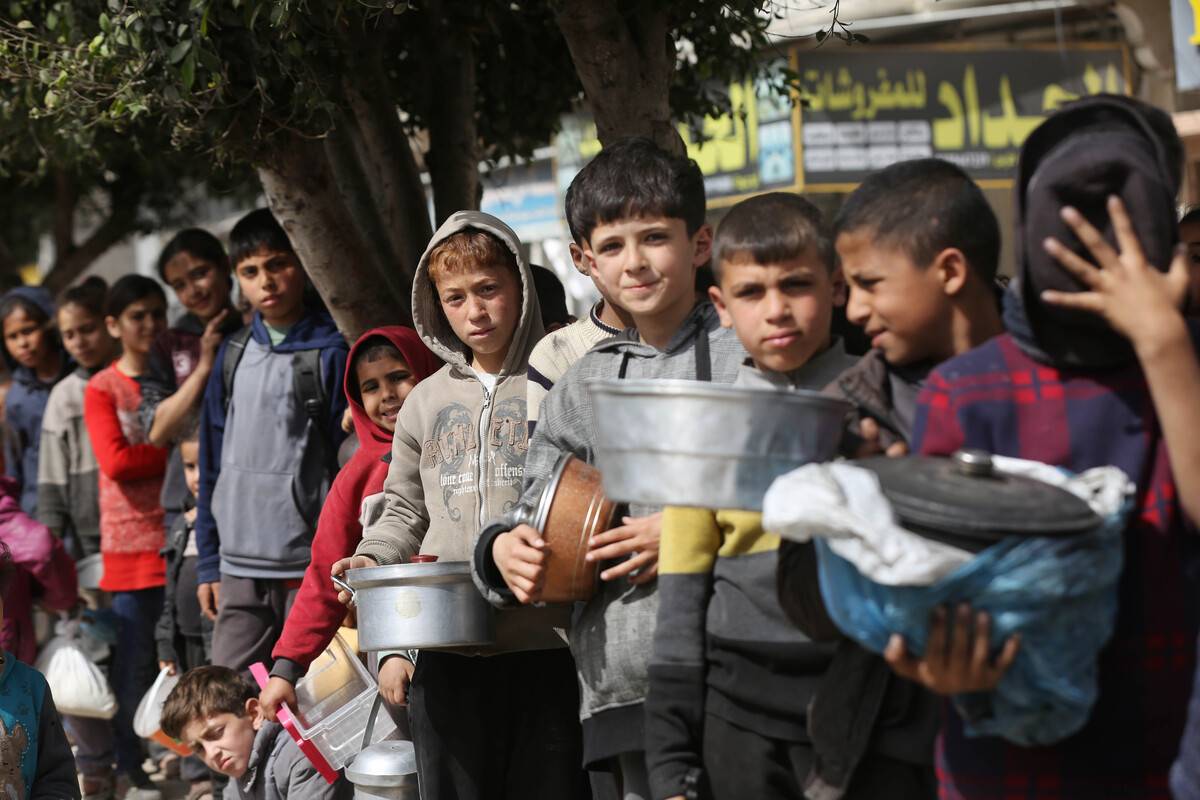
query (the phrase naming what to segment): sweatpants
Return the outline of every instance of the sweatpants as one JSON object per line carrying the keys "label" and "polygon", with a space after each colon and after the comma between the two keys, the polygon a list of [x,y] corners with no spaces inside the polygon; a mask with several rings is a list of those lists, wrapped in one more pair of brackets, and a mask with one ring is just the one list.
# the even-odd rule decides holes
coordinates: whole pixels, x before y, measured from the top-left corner
{"label": "sweatpants", "polygon": [[246,673],[251,663],[262,662],[270,668],[272,650],[282,631],[286,617],[296,597],[301,579],[255,579],[222,575],[219,592],[218,615],[213,633],[212,663]]}
{"label": "sweatpants", "polygon": [[578,690],[573,659],[566,648],[476,657],[426,650],[419,653],[408,699],[421,795],[427,800],[526,800],[530,798],[585,799],[590,797],[588,777],[582,766],[582,735],[578,717]]}
{"label": "sweatpants", "polygon": [[129,775],[137,784],[147,780],[141,765],[145,756],[143,741],[133,732],[133,719],[138,705],[153,683],[158,672],[154,632],[163,604],[163,587],[155,587],[142,590],[112,593],[112,611],[117,620],[117,645],[113,652],[110,681],[119,707],[113,720],[118,772]]}
{"label": "sweatpants", "polygon": [[[773,739],[738,726],[712,714],[706,714],[702,746],[705,772],[714,800],[792,800],[803,797],[802,786],[813,765],[813,750],[808,743]],[[922,766],[868,753],[858,766],[842,800],[933,800],[938,794],[932,766]]]}

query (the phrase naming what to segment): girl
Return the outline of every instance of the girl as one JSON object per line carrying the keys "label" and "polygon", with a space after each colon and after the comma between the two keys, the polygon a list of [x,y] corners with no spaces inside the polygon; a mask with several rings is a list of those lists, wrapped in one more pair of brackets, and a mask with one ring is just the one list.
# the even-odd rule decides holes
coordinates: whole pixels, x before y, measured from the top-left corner
{"label": "girl", "polygon": [[[114,723],[117,742],[118,796],[147,799],[157,795],[141,766],[144,757],[141,740],[133,733],[132,720],[138,703],[154,679],[156,669],[154,627],[162,608],[166,566],[160,552],[164,544],[164,514],[159,500],[168,451],[150,444],[137,413],[142,398],[138,379],[146,371],[150,350],[166,324],[166,296],[157,282],[144,276],[128,275],[117,281],[108,296],[106,326],[110,335],[119,340],[124,351],[117,360],[90,379],[84,392],[84,419],[99,468],[100,542],[104,573],[99,587],[112,594],[112,607],[118,621],[118,642],[112,666],[112,683],[119,707]],[[122,782],[132,787],[126,794]]]}
{"label": "girl", "polygon": [[5,360],[14,379],[6,400],[5,421],[12,435],[6,442],[7,474],[18,482],[21,493],[20,505],[27,514],[36,514],[37,490],[36,481],[42,418],[50,389],[73,369],[53,328],[54,307],[49,293],[43,288],[22,286],[9,291],[0,300],[0,320],[3,326]]}

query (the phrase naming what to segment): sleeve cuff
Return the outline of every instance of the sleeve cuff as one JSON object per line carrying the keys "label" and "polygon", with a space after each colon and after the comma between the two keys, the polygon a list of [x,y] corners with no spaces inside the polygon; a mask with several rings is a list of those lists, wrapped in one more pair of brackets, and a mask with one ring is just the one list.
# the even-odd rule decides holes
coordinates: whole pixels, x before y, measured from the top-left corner
{"label": "sleeve cuff", "polygon": [[484,528],[477,539],[473,559],[474,574],[478,587],[490,604],[499,607],[506,607],[516,605],[518,601],[504,580],[494,560],[492,551],[495,541],[498,536],[511,530],[512,526],[507,520],[492,522]]}
{"label": "sleeve cuff", "polygon": [[273,677],[279,677],[294,685],[306,674],[307,670],[298,663],[288,658],[280,657],[275,659],[269,675]]}

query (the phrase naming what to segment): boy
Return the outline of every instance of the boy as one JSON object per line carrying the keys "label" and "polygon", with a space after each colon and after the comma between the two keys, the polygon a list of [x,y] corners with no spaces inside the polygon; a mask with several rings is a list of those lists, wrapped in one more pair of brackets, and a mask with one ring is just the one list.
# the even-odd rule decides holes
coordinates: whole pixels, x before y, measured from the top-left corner
{"label": "boy", "polygon": [[328,784],[279,723],[264,722],[261,716],[255,690],[235,671],[218,665],[194,668],[183,675],[162,706],[161,724],[164,733],[187,744],[210,769],[232,779],[225,792],[225,800],[349,800],[354,788],[340,775],[334,784]]}
{"label": "boy", "polygon": [[[695,162],[666,153],[647,139],[633,137],[607,147],[575,177],[571,190],[579,195],[577,232],[591,268],[602,276],[601,284],[616,287],[615,301],[630,314],[637,329],[599,344],[572,366],[548,394],[525,463],[526,488],[521,504],[532,505],[559,456],[566,453],[590,460],[594,438],[591,401],[583,382],[589,378],[689,378],[731,384],[746,353],[733,332],[721,327],[716,310],[707,302],[695,303],[695,270],[710,259],[712,233],[706,223],[703,178]],[[635,506],[621,526],[592,539],[590,556],[595,562],[616,561],[601,572],[602,586],[576,615],[569,633],[581,684],[585,764],[590,768],[615,772],[623,794],[649,795],[642,734],[648,665],[658,603],[655,582],[661,516],[658,509]],[[511,514],[482,530],[475,551],[476,580],[490,601],[500,606],[538,601],[545,547],[537,532]]]}
{"label": "boy", "polygon": [[[474,535],[483,521],[512,507],[519,497],[526,443],[525,376],[528,354],[542,332],[539,305],[517,236],[500,219],[466,210],[452,215],[433,236],[415,274],[412,301],[414,324],[430,348],[448,364],[409,393],[397,419],[381,515],[365,531],[356,556],[334,565],[335,575],[347,567],[406,562],[419,553],[436,555],[440,562],[468,561]],[[562,609],[523,609],[497,615],[493,646],[453,651],[422,650],[413,671],[401,655],[386,655],[380,666],[380,684],[385,698],[407,701],[423,796],[448,800],[472,800],[476,798],[577,797],[587,791],[580,765],[578,723],[573,712],[578,696],[569,653],[553,629],[568,622]],[[537,691],[528,691],[529,676],[537,676]]]}
{"label": "boy", "polygon": [[[834,647],[813,642],[785,618],[774,589],[779,538],[763,531],[760,513],[669,507],[664,511],[659,573],[660,602],[647,701],[646,742],[654,798],[682,798],[691,787],[708,783],[715,798],[800,798],[811,757],[805,729],[806,708]],[[717,285],[708,290],[724,327],[732,327],[750,356],[734,384],[763,387],[821,389],[855,361],[829,333],[834,306],[844,298],[844,287],[834,263],[832,242],[817,209],[797,195],[771,192],[734,205],[717,229],[713,262]]]}
{"label": "boy", "polygon": [[[1052,747],[1020,748],[994,738],[965,739],[958,714],[948,713],[937,747],[941,796],[983,798],[1020,796],[1155,798],[1167,796],[1168,771],[1183,731],[1197,639],[1192,590],[1184,573],[1189,544],[1177,486],[1145,376],[1130,342],[1101,318],[1047,304],[1042,293],[1076,294],[1087,286],[1059,265],[1069,249],[1086,262],[1091,254],[1079,241],[1099,242],[1080,225],[1083,217],[1111,238],[1114,228],[1124,243],[1136,236],[1147,262],[1165,269],[1175,245],[1174,198],[1179,185],[1182,146],[1167,114],[1128,98],[1100,96],[1075,102],[1050,117],[1029,136],[1022,149],[1017,178],[1017,278],[1004,308],[1008,332],[938,367],[929,378],[918,409],[912,444],[921,454],[948,455],[959,448],[984,447],[997,454],[1033,459],[1078,472],[1101,465],[1117,465],[1137,484],[1135,509],[1129,517],[1116,632],[1099,658],[1099,693],[1086,727]],[[914,659],[895,641],[888,654],[897,669],[946,694],[987,691],[1003,676],[984,651],[975,659]],[[1115,194],[1134,212],[1134,224],[1109,222],[1104,201]],[[962,628],[970,627],[969,609],[961,609]],[[972,713],[987,714],[987,708],[972,704]]]}
{"label": "boy", "polygon": [[215,620],[211,662],[241,670],[268,657],[305,571],[318,512],[336,470],[335,455],[344,433],[339,425],[347,402],[341,387],[348,347],[326,310],[306,305],[306,277],[286,235],[269,211],[262,208],[245,216],[231,231],[231,259],[241,292],[255,310],[250,327],[223,342],[205,392],[200,431],[200,487],[196,524],[198,594],[202,612]]}
{"label": "boy", "polygon": [[[1002,331],[992,287],[1000,251],[999,225],[982,192],[959,167],[936,158],[897,163],[869,176],[848,198],[835,220],[835,246],[850,290],[847,319],[864,329],[874,348],[827,389],[854,406],[842,448],[849,457],[883,450],[892,455],[907,453],[918,393],[929,370],[939,362],[968,350]],[[785,610],[805,631],[838,641],[838,647],[809,713],[815,764],[805,783],[817,790],[856,791],[855,777],[864,782],[887,775],[880,764],[924,770],[923,782],[912,787],[912,796],[932,796],[932,740],[938,723],[936,702],[914,684],[895,678],[882,659],[840,637],[823,618],[823,605],[812,597],[816,568],[807,545],[786,543],[780,548],[779,594]]]}

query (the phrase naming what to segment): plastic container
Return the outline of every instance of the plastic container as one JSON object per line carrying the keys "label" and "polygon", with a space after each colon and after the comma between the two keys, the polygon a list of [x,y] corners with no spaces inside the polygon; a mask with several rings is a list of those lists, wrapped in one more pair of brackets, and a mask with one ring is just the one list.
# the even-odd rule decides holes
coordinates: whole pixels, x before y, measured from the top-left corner
{"label": "plastic container", "polygon": [[[297,742],[304,753],[330,784],[336,780],[336,774],[364,747],[384,740],[395,731],[395,723],[387,713],[380,714],[369,742],[364,742],[364,733],[378,689],[376,682],[358,659],[356,654],[340,635],[336,635],[327,649],[312,662],[307,673],[295,684],[297,707],[293,709],[283,704],[278,719]],[[250,667],[260,686],[266,686],[267,672],[260,663]]]}
{"label": "plastic container", "polygon": [[151,687],[143,697],[136,710],[133,722],[134,731],[139,737],[152,740],[182,756],[192,755],[190,748],[163,732],[161,728],[161,719],[162,709],[167,697],[179,681],[179,675],[173,675],[166,669],[162,669]]}

